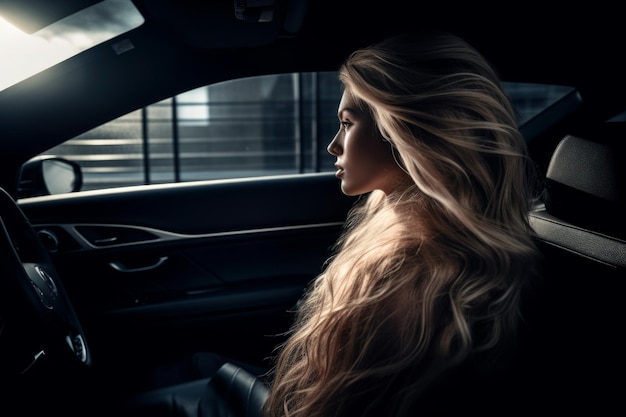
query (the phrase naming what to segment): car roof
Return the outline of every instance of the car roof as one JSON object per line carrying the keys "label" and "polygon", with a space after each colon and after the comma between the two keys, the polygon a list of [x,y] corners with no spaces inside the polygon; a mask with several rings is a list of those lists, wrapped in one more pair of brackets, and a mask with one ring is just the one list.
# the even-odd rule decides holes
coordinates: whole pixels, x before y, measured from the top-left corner
{"label": "car roof", "polygon": [[[576,86],[602,117],[618,109],[625,87],[626,65],[620,53],[626,32],[618,13],[610,13],[597,2],[549,8],[541,3],[519,2],[495,5],[484,2],[412,2],[393,0],[366,2],[351,0],[265,0],[261,1],[207,0],[132,0],[145,19],[144,24],[128,33],[90,49],[39,74],[0,92],[0,126],[4,150],[24,159],[123,114],[198,86],[232,78],[283,72],[334,70],[352,50],[394,34],[435,28],[455,32],[476,46],[496,68],[504,80]],[[63,0],[52,2],[36,0],[8,1],[21,13],[40,12],[33,30],[97,0]],[[235,4],[261,4],[276,3],[271,22],[259,21],[258,9],[248,8],[248,23],[236,18]],[[133,49],[118,55],[113,47],[120,41],[130,41]]]}

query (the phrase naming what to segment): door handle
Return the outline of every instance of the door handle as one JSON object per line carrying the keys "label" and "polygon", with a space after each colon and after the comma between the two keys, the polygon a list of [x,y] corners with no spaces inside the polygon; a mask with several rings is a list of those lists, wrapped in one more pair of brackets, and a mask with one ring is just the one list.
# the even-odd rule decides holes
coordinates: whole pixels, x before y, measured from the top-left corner
{"label": "door handle", "polygon": [[109,265],[114,269],[120,272],[128,273],[135,272],[139,272],[152,270],[157,268],[164,264],[168,260],[168,256],[163,256],[158,259],[154,264],[138,267],[128,267],[122,263],[118,262],[110,262]]}

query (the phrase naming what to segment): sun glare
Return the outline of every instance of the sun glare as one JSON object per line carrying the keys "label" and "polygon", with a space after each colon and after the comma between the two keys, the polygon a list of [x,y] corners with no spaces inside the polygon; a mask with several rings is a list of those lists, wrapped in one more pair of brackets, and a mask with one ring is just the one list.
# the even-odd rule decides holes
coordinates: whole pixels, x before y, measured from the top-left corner
{"label": "sun glare", "polygon": [[5,89],[81,52],[126,32],[141,25],[144,19],[130,0],[105,0],[59,21],[30,35],[19,30],[0,16],[0,91]]}

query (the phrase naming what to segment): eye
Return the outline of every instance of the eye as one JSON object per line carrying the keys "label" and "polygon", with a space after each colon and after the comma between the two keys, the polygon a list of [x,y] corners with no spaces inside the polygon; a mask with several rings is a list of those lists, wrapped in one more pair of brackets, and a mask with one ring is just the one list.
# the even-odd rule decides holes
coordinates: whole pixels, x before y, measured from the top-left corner
{"label": "eye", "polygon": [[340,121],[340,129],[345,130],[346,130],[353,124],[349,121]]}

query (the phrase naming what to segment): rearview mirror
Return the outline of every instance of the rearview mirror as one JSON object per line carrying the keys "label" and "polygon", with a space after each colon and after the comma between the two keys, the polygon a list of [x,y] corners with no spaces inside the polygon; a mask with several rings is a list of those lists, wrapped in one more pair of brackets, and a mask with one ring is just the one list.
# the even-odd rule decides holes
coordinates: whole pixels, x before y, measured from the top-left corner
{"label": "rearview mirror", "polygon": [[17,198],[21,198],[75,192],[81,190],[83,177],[80,165],[75,162],[56,156],[40,156],[32,159],[23,164],[20,174],[17,193]]}

